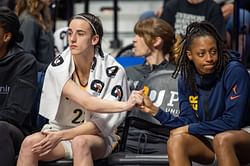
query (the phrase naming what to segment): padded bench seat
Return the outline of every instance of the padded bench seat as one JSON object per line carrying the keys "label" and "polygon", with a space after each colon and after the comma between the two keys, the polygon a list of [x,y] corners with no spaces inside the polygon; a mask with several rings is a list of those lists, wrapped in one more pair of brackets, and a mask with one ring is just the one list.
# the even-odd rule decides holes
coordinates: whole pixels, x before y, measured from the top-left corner
{"label": "padded bench seat", "polygon": [[119,153],[115,153],[108,157],[108,165],[113,166],[124,166],[141,165],[146,165],[155,166],[153,165],[162,166],[160,165],[168,166],[168,156],[166,155],[162,155],[144,154],[137,154],[121,152],[117,152]]}

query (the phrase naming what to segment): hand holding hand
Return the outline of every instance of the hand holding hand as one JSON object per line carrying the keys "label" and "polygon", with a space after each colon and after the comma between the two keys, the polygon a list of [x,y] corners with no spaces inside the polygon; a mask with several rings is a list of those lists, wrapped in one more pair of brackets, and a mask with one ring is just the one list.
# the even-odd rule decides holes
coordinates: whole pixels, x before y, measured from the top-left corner
{"label": "hand holding hand", "polygon": [[128,106],[128,110],[131,110],[134,106],[138,105],[142,105],[143,101],[143,90],[138,91],[134,90],[129,97],[128,102],[127,100]]}
{"label": "hand holding hand", "polygon": [[140,110],[149,114],[153,116],[154,116],[156,115],[158,111],[158,107],[155,106],[150,99],[149,96],[145,95],[144,94],[143,103],[144,104],[139,107]]}

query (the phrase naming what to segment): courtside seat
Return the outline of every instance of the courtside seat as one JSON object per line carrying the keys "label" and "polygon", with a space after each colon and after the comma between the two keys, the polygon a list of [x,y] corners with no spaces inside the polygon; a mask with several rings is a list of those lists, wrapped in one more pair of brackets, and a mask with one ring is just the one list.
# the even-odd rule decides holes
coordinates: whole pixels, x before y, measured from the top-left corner
{"label": "courtside seat", "polygon": [[74,161],[70,160],[60,159],[62,160],[52,161],[48,162],[42,161],[39,162],[38,166],[73,166],[73,162]]}
{"label": "courtside seat", "polygon": [[120,152],[112,154],[112,157],[109,157],[108,160],[108,164],[114,166],[137,166],[141,165],[156,166],[168,166],[168,157],[167,155],[163,155],[145,154],[137,154],[126,152]]}
{"label": "courtside seat", "polygon": [[[63,159],[59,159],[61,160],[52,161],[48,162],[42,161],[39,162],[38,166],[73,166],[73,161],[71,160]],[[107,160],[105,159],[101,159],[94,161],[94,166],[107,166]]]}
{"label": "courtside seat", "polygon": [[156,119],[153,118],[145,113],[141,112],[133,111],[126,117],[125,124],[122,139],[120,147],[119,152],[111,154],[108,158],[108,165],[111,166],[138,166],[142,165],[159,166],[165,165],[163,166],[168,166],[168,156],[165,154],[160,155],[158,154],[138,154],[129,152],[125,152],[125,151],[127,140],[129,129],[131,127],[135,127],[142,130],[148,130],[156,134],[165,135],[165,136],[169,136],[169,129],[165,127],[158,123]]}

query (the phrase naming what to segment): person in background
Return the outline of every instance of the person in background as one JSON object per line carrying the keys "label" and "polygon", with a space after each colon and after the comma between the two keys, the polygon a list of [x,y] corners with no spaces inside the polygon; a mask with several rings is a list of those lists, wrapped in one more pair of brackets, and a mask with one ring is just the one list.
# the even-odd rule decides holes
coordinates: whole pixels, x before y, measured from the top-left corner
{"label": "person in background", "polygon": [[225,131],[234,130],[238,130],[250,124],[249,120],[250,98],[250,77],[244,65],[238,59],[235,54],[227,50],[224,43],[214,26],[206,21],[191,23],[187,28],[186,33],[181,44],[182,48],[173,77],[176,78],[180,70],[178,81],[178,88],[180,112],[179,117],[174,117],[169,113],[162,110],[154,105],[147,96],[144,96],[144,101],[140,108],[143,111],[153,116],[163,124],[171,129],[170,136],[167,143],[168,158],[171,166],[180,165],[191,165],[191,160],[203,164],[212,164],[215,160],[216,146],[213,142],[214,136]]}
{"label": "person in background", "polygon": [[165,7],[165,4],[170,0],[163,0],[163,1],[162,5],[155,10],[156,11],[150,10],[145,12],[140,15],[139,20],[141,20],[152,17],[158,17],[160,18],[162,14]]}
{"label": "person in background", "polygon": [[[226,27],[227,47],[230,49],[234,49],[235,44],[237,44],[237,50],[240,54],[241,56],[241,60],[245,66],[249,67],[250,65],[250,50],[249,48],[250,44],[250,35],[249,31],[250,27],[250,13],[247,9],[247,4],[245,4],[244,0],[239,1],[238,4],[238,10],[237,8],[238,15],[238,19],[234,20],[235,10],[234,12],[235,1],[233,0],[216,0],[217,3],[220,4],[223,15],[226,22]],[[233,36],[235,32],[234,29],[235,27],[234,22],[235,20],[237,23],[238,27],[238,32],[236,32],[238,37],[238,43],[236,43]]]}
{"label": "person in background", "polygon": [[16,12],[19,17],[21,24],[21,30],[24,35],[24,39],[21,45],[27,51],[33,54],[36,58],[38,62],[39,66],[38,71],[45,71],[47,67],[54,57],[54,41],[52,29],[52,23],[51,18],[50,11],[49,7],[52,1],[50,0],[17,0],[16,5]]}
{"label": "person in background", "polygon": [[[153,77],[158,74],[167,70],[174,70],[175,66],[175,57],[173,49],[176,42],[175,35],[174,31],[172,26],[162,19],[155,17],[140,20],[135,24],[134,29],[135,36],[133,40],[133,52],[135,56],[140,57],[144,57],[145,61],[143,64],[131,66],[125,69],[128,77],[129,85],[131,90],[139,89],[143,89],[143,87],[148,87],[147,80]],[[126,151],[135,153],[158,154],[166,154],[166,138],[154,133],[144,132],[142,130],[132,126],[129,127],[127,142],[126,147]],[[162,100],[162,103],[158,102],[165,109],[166,107],[161,104],[164,103],[171,98],[167,90],[162,88],[166,87],[159,84],[153,84],[152,88],[159,90],[152,96],[158,96],[161,90],[167,92],[165,93],[167,97]],[[129,116],[136,116],[144,118],[148,116],[147,114],[142,112],[135,108],[129,114]],[[158,82],[164,82],[166,77],[157,77]],[[178,89],[174,89],[168,88],[176,92]],[[178,106],[178,101],[175,101],[176,105]],[[148,93],[150,94],[153,92],[149,91]],[[141,144],[145,146],[137,146]],[[170,74],[169,76],[171,80],[172,79]],[[177,81],[173,79],[175,83]],[[167,87],[171,87],[170,85]]]}
{"label": "person in background", "polygon": [[16,166],[16,155],[18,155],[21,144],[25,136],[31,134],[33,130],[31,115],[32,107],[36,93],[36,86],[37,70],[36,61],[34,57],[30,54],[24,51],[17,43],[21,42],[23,38],[23,34],[19,31],[20,23],[17,16],[14,12],[9,9],[4,7],[0,7],[0,77],[0,130],[1,134],[0,141],[0,157],[1,165],[10,166]]}
{"label": "person in background", "polygon": [[138,21],[134,27],[135,36],[133,40],[133,47],[134,45],[133,51],[136,56],[144,56],[146,61],[144,64],[130,67],[126,68],[126,72],[132,89],[136,89],[134,82],[142,81],[147,78],[149,74],[158,70],[169,68],[174,70],[174,61],[175,57],[171,56],[172,51],[171,49],[175,42],[175,35],[173,29],[173,27],[163,20],[155,17],[154,18],[150,18]]}
{"label": "person in background", "polygon": [[26,137],[21,148],[17,164],[18,166],[37,165],[38,161],[50,161],[64,158],[73,160],[74,165],[80,165],[89,166],[93,165],[93,160],[104,158],[108,156],[116,145],[118,140],[116,133],[116,128],[125,119],[125,112],[121,113],[95,113],[98,112],[119,112],[129,110],[137,104],[141,104],[142,100],[142,92],[133,92],[127,102],[129,92],[126,74],[124,69],[111,55],[103,53],[101,46],[103,31],[102,23],[98,17],[89,13],[82,13],[74,16],[69,20],[68,29],[68,36],[69,48],[67,49],[50,64],[46,72],[40,106],[40,114],[50,120],[49,123],[44,125],[42,131]]}
{"label": "person in background", "polygon": [[0,5],[2,7],[7,7],[12,10],[14,11],[15,5],[15,0],[1,0]]}
{"label": "person in background", "polygon": [[184,36],[185,34],[186,27],[191,23],[197,21],[203,21],[205,20],[209,22],[214,25],[219,33],[222,37],[225,42],[226,40],[226,28],[224,19],[220,6],[213,0],[169,0],[165,5],[165,7],[162,14],[160,18],[162,18],[173,26],[176,34],[178,34]]}
{"label": "person in background", "polygon": [[215,2],[221,6],[222,13],[225,20],[226,20],[233,14],[234,8],[234,0],[214,0]]}

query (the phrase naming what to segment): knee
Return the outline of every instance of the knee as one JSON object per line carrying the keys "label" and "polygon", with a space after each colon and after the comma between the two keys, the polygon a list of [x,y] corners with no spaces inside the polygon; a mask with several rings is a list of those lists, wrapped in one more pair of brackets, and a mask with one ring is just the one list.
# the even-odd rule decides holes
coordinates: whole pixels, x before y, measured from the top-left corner
{"label": "knee", "polygon": [[229,132],[223,132],[225,133],[220,133],[215,136],[213,142],[213,146],[215,150],[220,149],[227,147],[229,147],[233,145],[233,137],[232,137],[233,135]]}
{"label": "knee", "polygon": [[40,138],[36,135],[38,134],[33,134],[28,136],[23,140],[22,144],[21,149],[25,149],[25,151],[29,149],[31,150],[33,145],[39,142],[41,139],[37,139]]}
{"label": "knee", "polygon": [[85,136],[81,135],[83,136],[77,136],[74,138],[73,138],[72,142],[72,146],[73,152],[79,151],[89,153],[90,151],[90,147],[88,141],[88,140]]}
{"label": "knee", "polygon": [[176,135],[170,136],[167,142],[167,148],[168,154],[174,154],[174,152],[175,150],[180,148],[183,149],[185,144],[185,135],[181,134]]}

